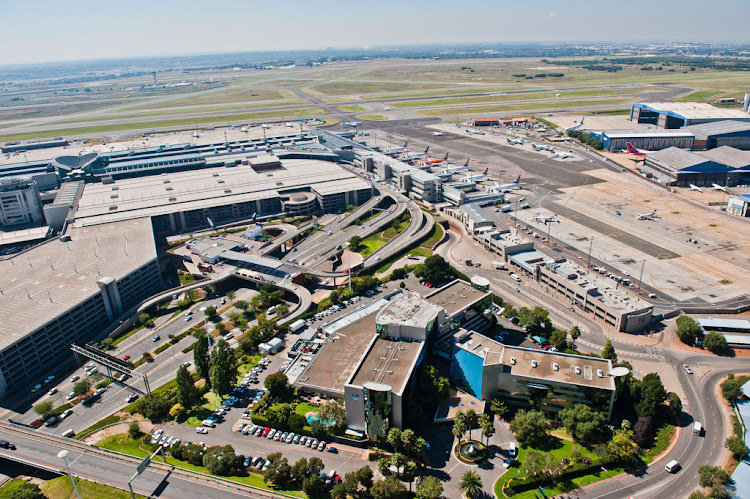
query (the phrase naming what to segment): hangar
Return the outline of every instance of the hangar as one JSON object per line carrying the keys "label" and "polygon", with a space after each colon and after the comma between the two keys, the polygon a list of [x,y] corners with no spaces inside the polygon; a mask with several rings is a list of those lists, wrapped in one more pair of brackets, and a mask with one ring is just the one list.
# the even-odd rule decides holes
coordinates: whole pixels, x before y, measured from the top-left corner
{"label": "hangar", "polygon": [[687,130],[696,136],[693,146],[694,149],[712,149],[724,146],[730,146],[739,149],[750,150],[750,123],[741,121],[729,120],[688,126]]}
{"label": "hangar", "polygon": [[750,122],[750,114],[738,109],[720,109],[706,103],[684,102],[656,102],[654,103],[639,103],[631,105],[630,120],[636,122],[656,125],[661,128],[674,129],[692,125],[732,120],[746,122]]}
{"label": "hangar", "polygon": [[605,150],[610,151],[626,150],[628,141],[636,148],[655,151],[671,147],[677,147],[683,149],[692,149],[695,136],[690,131],[682,130],[654,129],[648,129],[646,130],[609,130],[601,132],[601,134],[592,133],[590,134],[600,139],[605,149]]}
{"label": "hangar", "polygon": [[673,147],[647,154],[644,163],[644,169],[648,173],[652,173],[661,183],[678,186],[687,186],[691,184],[698,186],[709,186],[715,183],[721,185],[737,185],[744,184],[750,181],[750,152],[724,146],[719,148],[703,152],[691,152]]}

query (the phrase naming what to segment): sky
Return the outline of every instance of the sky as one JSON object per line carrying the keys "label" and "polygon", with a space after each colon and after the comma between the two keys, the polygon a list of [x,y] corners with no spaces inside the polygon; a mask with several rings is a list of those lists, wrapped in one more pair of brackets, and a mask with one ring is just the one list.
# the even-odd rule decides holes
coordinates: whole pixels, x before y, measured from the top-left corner
{"label": "sky", "polygon": [[583,41],[634,41],[649,40],[750,42],[750,0],[586,0],[369,0],[334,1],[330,0],[129,0],[120,2],[103,0],[0,0],[0,64],[16,64],[74,60],[232,52],[422,44],[442,42]]}

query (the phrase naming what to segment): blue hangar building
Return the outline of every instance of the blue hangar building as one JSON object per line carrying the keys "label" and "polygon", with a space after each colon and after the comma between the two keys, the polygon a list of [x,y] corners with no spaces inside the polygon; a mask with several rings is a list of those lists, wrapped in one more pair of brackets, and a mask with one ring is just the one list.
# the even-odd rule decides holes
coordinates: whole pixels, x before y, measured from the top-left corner
{"label": "blue hangar building", "polygon": [[750,123],[750,114],[738,109],[721,109],[706,103],[684,102],[657,102],[653,103],[638,103],[631,105],[630,120],[639,123],[650,124],[667,129],[676,129],[692,125],[732,120]]}

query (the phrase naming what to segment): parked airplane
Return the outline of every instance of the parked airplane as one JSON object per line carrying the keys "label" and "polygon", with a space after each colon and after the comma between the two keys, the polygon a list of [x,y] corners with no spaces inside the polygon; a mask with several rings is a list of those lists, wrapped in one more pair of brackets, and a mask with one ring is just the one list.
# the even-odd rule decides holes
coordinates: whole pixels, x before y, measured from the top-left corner
{"label": "parked airplane", "polygon": [[653,220],[656,215],[656,210],[651,211],[653,212],[647,213],[639,213],[637,217],[637,220]]}
{"label": "parked airplane", "polygon": [[483,173],[475,175],[470,174],[462,178],[461,181],[463,183],[471,183],[482,180],[488,176],[488,167]]}
{"label": "parked airplane", "polygon": [[514,139],[508,138],[507,140],[508,144],[515,145],[519,145],[524,144],[524,140],[521,138],[512,138]]}
{"label": "parked airplane", "polygon": [[445,169],[443,173],[448,173],[450,174],[458,172],[467,169],[469,164],[470,159],[467,159],[465,163],[463,165],[455,167],[450,167]]}
{"label": "parked airplane", "polygon": [[701,188],[693,184],[689,184],[690,189],[694,191],[703,192]]}
{"label": "parked airplane", "polygon": [[654,151],[638,149],[633,146],[632,143],[628,142],[627,141],[626,146],[627,147],[626,151],[628,154],[640,156],[645,156],[646,154],[654,152]]}
{"label": "parked airplane", "polygon": [[563,130],[566,132],[575,130],[579,128],[583,125],[584,121],[584,118],[582,118],[580,122],[580,123],[574,125],[566,128]]}
{"label": "parked airplane", "polygon": [[361,122],[346,122],[342,121],[342,123],[341,123],[343,127],[357,127],[363,123]]}
{"label": "parked airplane", "polygon": [[393,147],[385,151],[384,154],[388,155],[391,154],[395,154],[403,152],[407,150],[408,142],[407,140],[403,146],[397,147]]}
{"label": "parked airplane", "polygon": [[198,138],[200,137],[198,133],[199,132],[194,132],[193,135],[194,138]]}
{"label": "parked airplane", "polygon": [[390,111],[391,108],[386,106],[385,108],[384,106],[384,110],[386,111]]}
{"label": "parked airplane", "polygon": [[431,135],[436,136],[444,136],[444,133],[439,131],[435,131],[431,133],[433,134]]}
{"label": "parked airplane", "polygon": [[551,146],[547,145],[540,145],[532,144],[533,149],[537,151],[552,151],[552,150]]}
{"label": "parked airplane", "polygon": [[540,215],[535,217],[534,218],[533,216],[532,221],[542,222],[546,225],[551,222],[556,221],[557,221],[556,216],[557,215],[549,216],[544,216]]}
{"label": "parked airplane", "polygon": [[714,190],[719,190],[726,193],[727,191],[726,187],[718,185],[719,184],[714,183],[712,186]]}
{"label": "parked airplane", "polygon": [[556,152],[553,154],[553,158],[554,157],[562,159],[570,158],[574,157],[573,155],[566,152]]}
{"label": "parked airplane", "polygon": [[519,188],[521,184],[520,181],[521,175],[519,174],[516,180],[510,184],[500,185],[496,182],[494,186],[489,189],[489,192],[495,194],[503,193],[507,193],[514,189]]}
{"label": "parked airplane", "polygon": [[436,165],[444,162],[448,160],[447,159],[449,154],[448,151],[443,158],[429,160],[422,162],[422,165],[428,166],[432,165]]}
{"label": "parked airplane", "polygon": [[408,161],[421,158],[427,155],[429,149],[428,145],[425,150],[423,152],[419,153],[413,153],[405,155],[403,158],[404,161]]}
{"label": "parked airplane", "polygon": [[467,128],[466,131],[469,134],[473,134],[484,135],[485,133],[484,131]]}

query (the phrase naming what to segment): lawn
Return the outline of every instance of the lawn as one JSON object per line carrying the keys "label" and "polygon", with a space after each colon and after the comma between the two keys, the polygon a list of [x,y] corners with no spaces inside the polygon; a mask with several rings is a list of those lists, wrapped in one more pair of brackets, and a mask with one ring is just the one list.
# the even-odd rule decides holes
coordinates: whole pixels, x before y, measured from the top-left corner
{"label": "lawn", "polygon": [[377,114],[372,114],[370,115],[357,115],[356,118],[359,119],[366,121],[384,121],[390,119],[386,116]]}
{"label": "lawn", "polygon": [[406,83],[387,81],[380,82],[374,81],[365,81],[337,80],[337,81],[322,83],[301,89],[313,95],[325,96],[355,94],[385,92],[390,92],[427,89],[444,87],[449,85],[441,84]]}
{"label": "lawn", "polygon": [[222,401],[222,397],[211,391],[208,391],[203,397],[204,403],[194,407],[186,413],[187,419],[183,423],[191,426],[198,427],[202,426],[202,421],[206,419],[211,414],[218,409]]}
{"label": "lawn", "polygon": [[336,108],[340,110],[340,111],[347,112],[361,112],[366,111],[366,108],[362,106],[356,105],[343,105]]}
{"label": "lawn", "polygon": [[[520,445],[517,462],[508,472],[495,483],[495,492],[498,497],[506,497],[502,492],[502,486],[507,479],[514,478],[526,479],[526,475],[523,463],[529,451],[534,450],[544,453],[551,453],[557,461],[565,457],[569,457],[574,442],[551,437],[545,443],[536,448]],[[616,468],[568,480],[555,486],[545,487],[547,497],[553,497],[587,485],[616,475],[623,472],[624,468]],[[515,498],[530,499],[538,497],[535,489],[511,496]],[[581,445],[581,456],[595,459],[597,455]]]}
{"label": "lawn", "polygon": [[[76,479],[76,485],[80,494],[83,499],[131,499],[130,492],[112,487],[81,479]],[[70,479],[68,476],[62,476],[43,483],[40,487],[46,497],[58,499],[76,499],[76,494]],[[135,497],[139,499],[146,499],[146,497],[135,493]]]}
{"label": "lawn", "polygon": [[569,91],[557,92],[552,91],[533,93],[480,96],[447,98],[441,99],[431,99],[395,102],[389,104],[390,106],[402,108],[422,107],[446,105],[454,105],[482,103],[535,100],[544,99],[553,100],[559,97],[560,99],[580,97],[596,97],[603,96],[630,95],[637,93],[637,91],[609,90],[573,90]]}
{"label": "lawn", "polygon": [[12,492],[19,488],[27,482],[21,479],[9,479],[0,489],[0,499],[5,499],[9,497]]}
{"label": "lawn", "polygon": [[366,257],[373,253],[386,244],[388,240],[382,238],[382,232],[380,232],[369,236],[366,238],[362,239],[359,252],[362,256]]}
{"label": "lawn", "polygon": [[253,356],[249,362],[242,364],[238,366],[238,381],[242,379],[246,373],[251,370],[264,358],[263,355],[257,354]]}
{"label": "lawn", "polygon": [[419,245],[422,248],[431,249],[434,244],[442,238],[444,234],[444,230],[439,223],[435,223],[435,224],[427,239]]}
{"label": "lawn", "polygon": [[416,111],[418,114],[429,116],[455,116],[458,111],[460,115],[493,112],[502,112],[544,110],[578,108],[583,107],[621,105],[630,102],[630,99],[599,99],[593,100],[581,99],[579,100],[558,101],[531,103],[497,104],[493,105],[449,108],[442,108]]}
{"label": "lawn", "polygon": [[81,440],[92,433],[105,426],[119,422],[120,417],[116,415],[112,415],[98,422],[86,429],[80,432],[72,438],[77,440]]}
{"label": "lawn", "polygon": [[297,405],[295,409],[295,412],[300,415],[304,417],[308,412],[315,412],[319,409],[317,407],[305,402],[302,402]]}

